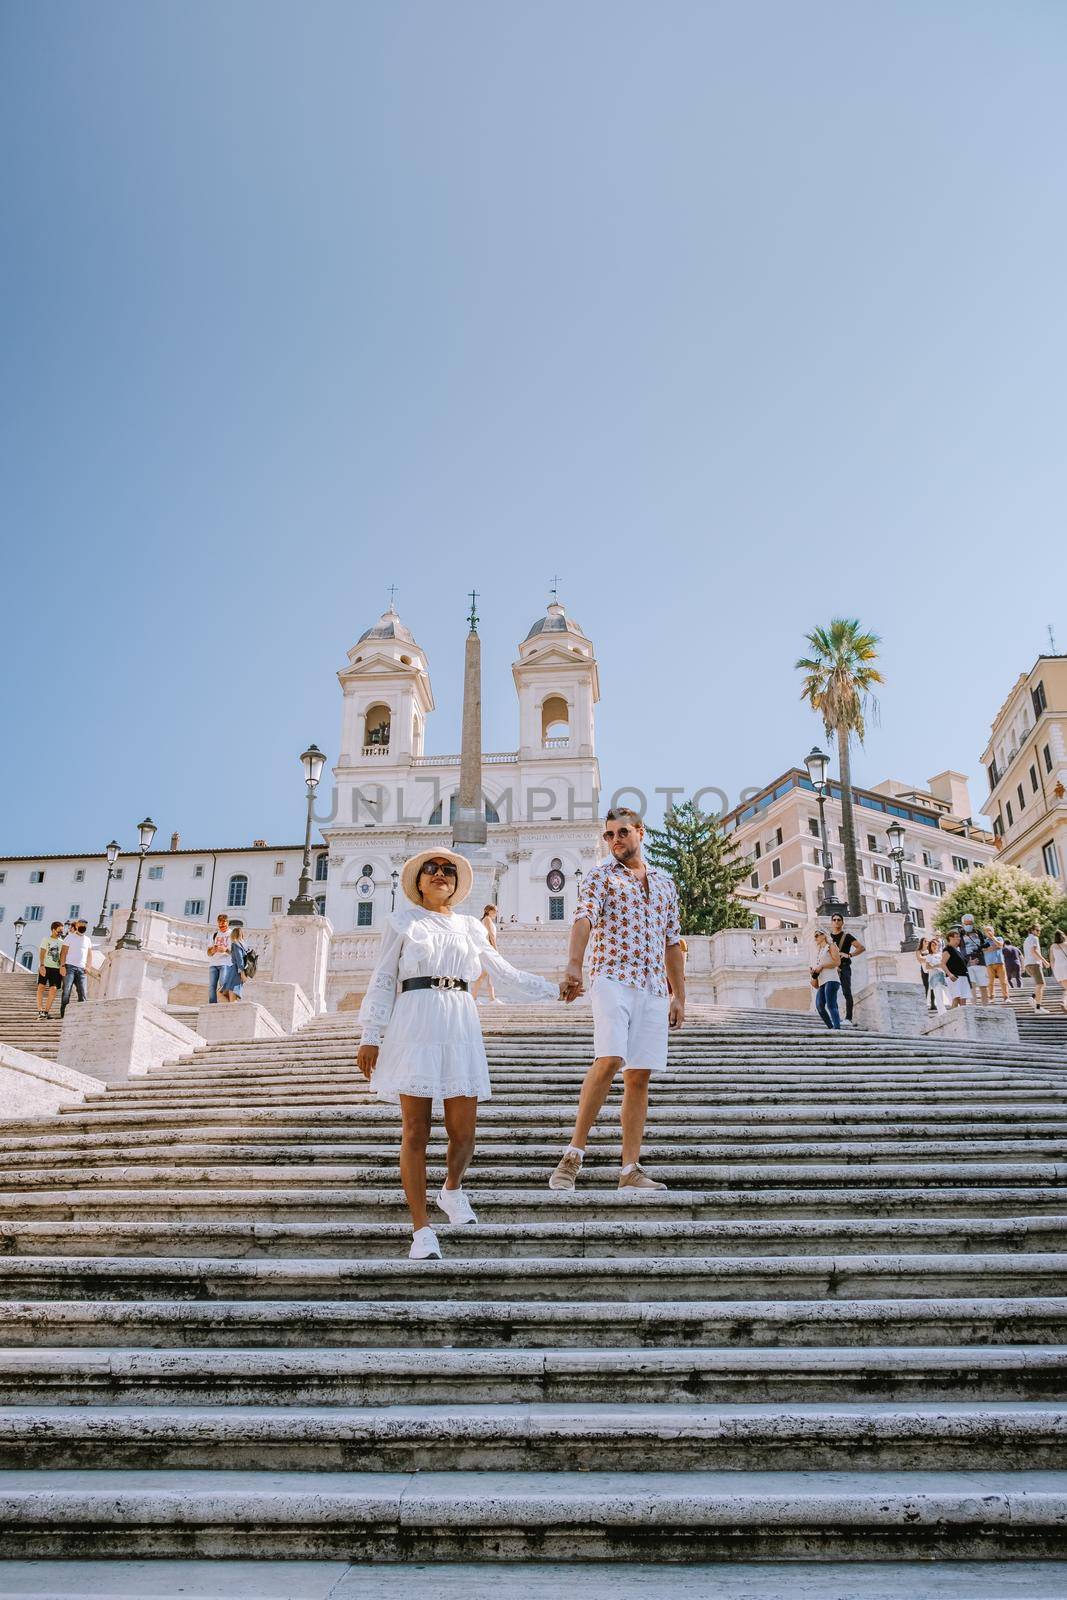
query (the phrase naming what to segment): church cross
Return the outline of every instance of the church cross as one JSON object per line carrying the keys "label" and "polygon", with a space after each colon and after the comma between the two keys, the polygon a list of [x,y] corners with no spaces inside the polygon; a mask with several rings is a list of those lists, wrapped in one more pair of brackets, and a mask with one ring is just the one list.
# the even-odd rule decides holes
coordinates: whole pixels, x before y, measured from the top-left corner
{"label": "church cross", "polygon": [[397,586],[394,584],[389,586],[388,591],[390,598],[390,610],[395,611],[395,596],[398,591]]}
{"label": "church cross", "polygon": [[550,588],[553,600],[558,603],[558,584],[560,580],[558,575],[553,575],[550,581]]}
{"label": "church cross", "polygon": [[479,593],[473,590],[470,593],[471,607],[469,617],[470,631],[473,633],[477,632],[477,624],[479,620],[476,610],[476,602],[479,597]]}

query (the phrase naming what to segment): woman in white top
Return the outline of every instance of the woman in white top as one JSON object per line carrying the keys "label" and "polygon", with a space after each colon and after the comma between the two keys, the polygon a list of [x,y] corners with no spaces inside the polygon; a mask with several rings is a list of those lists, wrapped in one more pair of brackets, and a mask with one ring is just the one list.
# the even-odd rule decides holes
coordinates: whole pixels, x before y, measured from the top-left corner
{"label": "woman in white top", "polygon": [[948,999],[947,991],[948,977],[943,965],[943,949],[941,939],[935,936],[926,941],[926,951],[924,957],[924,964],[928,979],[929,1008],[934,1011],[942,1011],[947,1009]]}
{"label": "woman in white top", "polygon": [[1056,930],[1050,949],[1051,965],[1053,976],[1060,984],[1063,990],[1062,1007],[1067,1012],[1067,935],[1062,928]]}
{"label": "woman in white top", "polygon": [[461,1184],[474,1149],[478,1100],[491,1097],[490,1080],[477,1006],[468,988],[484,969],[517,998],[546,1001],[559,999],[558,984],[514,968],[491,946],[483,923],[454,909],[470,894],[474,875],[467,859],[449,850],[437,848],[411,858],[402,868],[401,885],[411,905],[391,915],[382,937],[379,959],[360,1010],[362,1028],[357,1063],[379,1099],[400,1105],[403,1122],[400,1169],[413,1225],[412,1259],[441,1258],[440,1245],[429,1223],[426,1184],[426,1152],[433,1110],[442,1108],[448,1140],[446,1180],[436,1204],[454,1224],[478,1221]]}
{"label": "woman in white top", "polygon": [[[472,990],[479,1004],[484,1003],[482,998],[483,994],[487,995],[489,1002],[502,1004],[496,995],[489,971],[483,971],[473,985]],[[494,950],[498,949],[496,929],[497,906],[491,903],[484,907],[480,920],[485,930],[489,943]]]}

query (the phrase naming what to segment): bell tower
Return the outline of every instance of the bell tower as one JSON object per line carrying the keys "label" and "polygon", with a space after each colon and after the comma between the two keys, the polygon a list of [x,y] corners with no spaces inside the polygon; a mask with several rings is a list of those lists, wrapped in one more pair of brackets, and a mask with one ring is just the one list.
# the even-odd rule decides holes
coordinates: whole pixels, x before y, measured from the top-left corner
{"label": "bell tower", "polygon": [[375,769],[410,765],[413,758],[423,755],[426,716],[435,708],[425,654],[399,617],[392,601],[377,623],[365,631],[348,653],[348,664],[338,674],[344,697],[339,769],[353,769],[372,781]]}
{"label": "bell tower", "polygon": [[519,647],[519,657],[512,670],[519,701],[519,740],[521,761],[545,761],[562,758],[595,759],[594,707],[599,700],[598,669],[592,643],[555,597],[543,617],[536,621]]}

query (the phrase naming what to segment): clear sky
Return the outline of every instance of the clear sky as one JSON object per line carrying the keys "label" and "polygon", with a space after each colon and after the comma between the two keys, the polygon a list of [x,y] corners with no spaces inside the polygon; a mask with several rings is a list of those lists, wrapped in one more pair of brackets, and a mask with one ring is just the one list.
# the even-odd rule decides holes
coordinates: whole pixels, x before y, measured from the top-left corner
{"label": "clear sky", "polygon": [[561,597],[596,643],[602,672],[599,738],[604,784],[759,785],[802,756],[822,730],[798,702],[794,662],[811,625],[853,613],[884,637],[882,715],[854,765],[858,782],[977,768],[992,715],[1055,629],[1067,651],[1065,381],[1067,370],[1067,7],[1059,0],[760,0],[477,0],[128,0],[0,0],[0,503],[5,543],[0,852],[100,848],[112,834],[128,846],[145,811],[191,846],[299,838],[303,790],[297,755],[310,738],[336,757],[341,697],[333,674],[397,585],[399,610],[428,652],[438,704],[427,748],[457,750],[466,590],[481,590],[487,749],[516,746],[511,659],[559,573]]}

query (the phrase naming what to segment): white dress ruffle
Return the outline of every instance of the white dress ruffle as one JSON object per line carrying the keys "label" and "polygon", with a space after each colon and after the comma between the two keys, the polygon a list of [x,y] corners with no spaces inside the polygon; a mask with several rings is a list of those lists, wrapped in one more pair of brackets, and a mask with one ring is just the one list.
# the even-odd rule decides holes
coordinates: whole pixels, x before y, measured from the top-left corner
{"label": "white dress ruffle", "polygon": [[399,993],[399,982],[412,977],[458,977],[472,984],[483,970],[489,973],[498,991],[506,998],[528,1001],[558,1000],[558,987],[545,978],[513,968],[491,945],[479,919],[457,913],[446,914],[410,906],[392,915],[383,933],[379,959],[360,1009],[361,1043],[381,1046],[371,1085],[378,1099],[397,1104],[401,1094],[432,1099],[437,1107],[452,1096],[491,1098],[491,1087],[477,1004],[470,992],[426,989]]}

